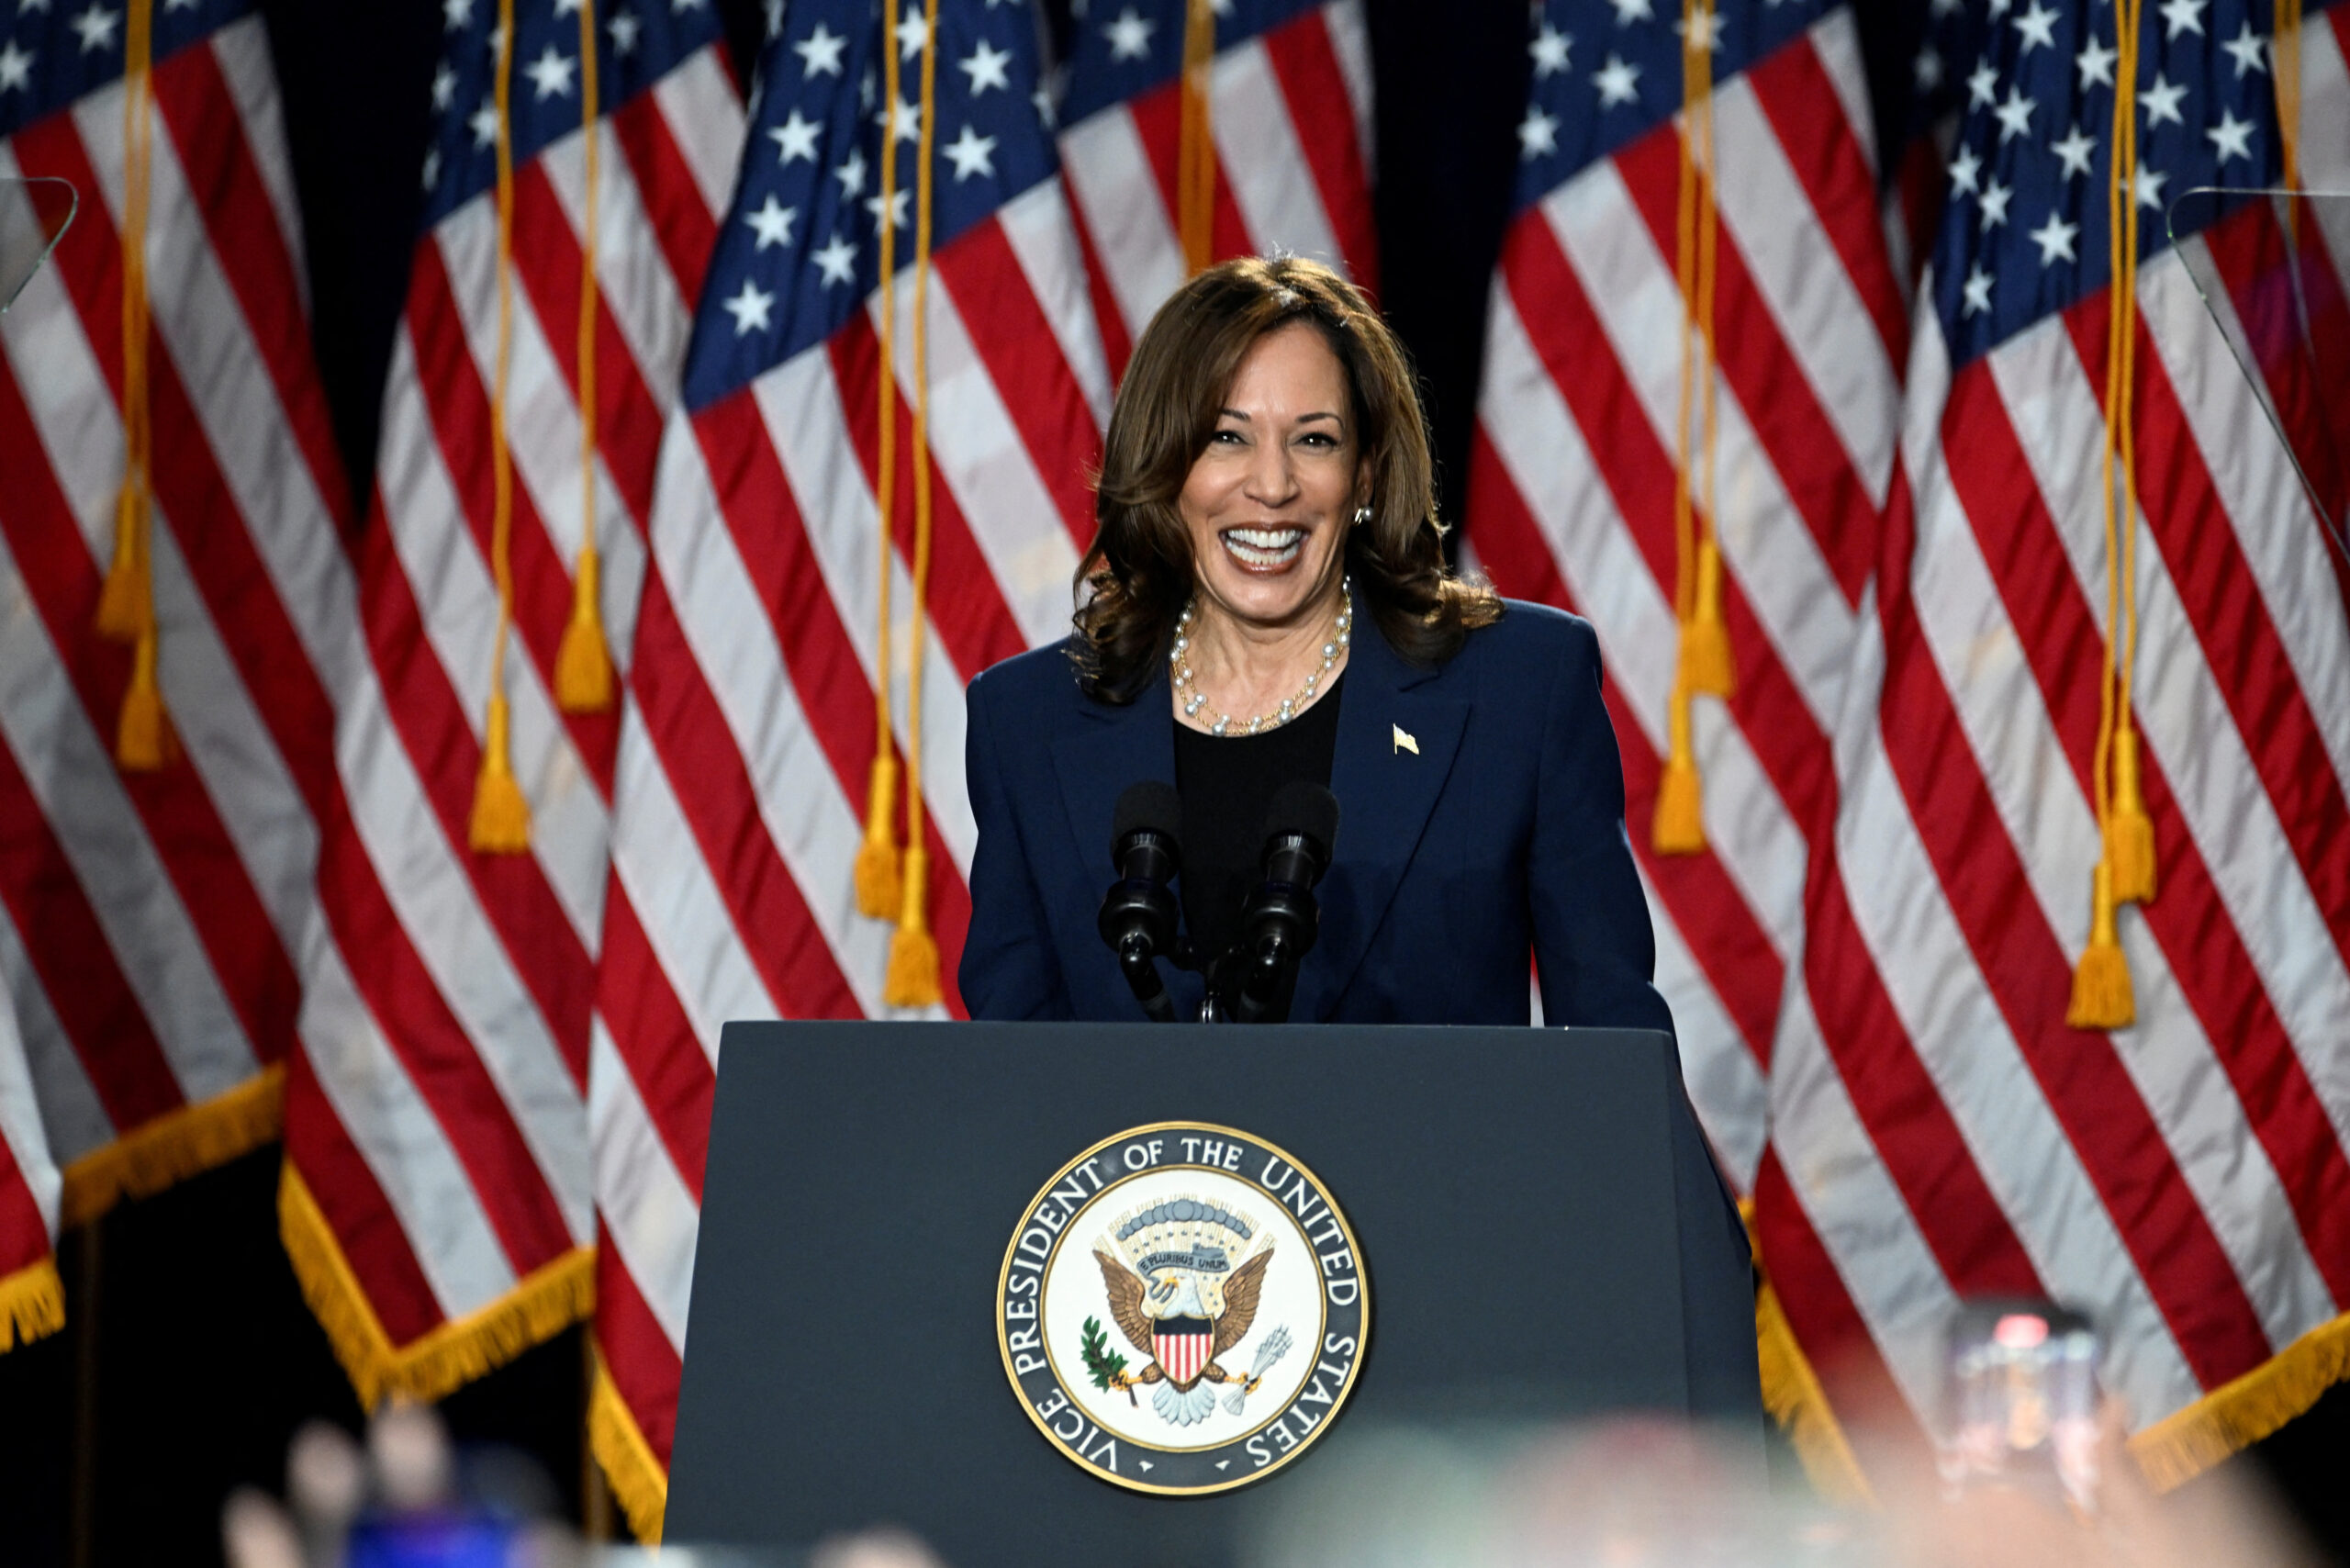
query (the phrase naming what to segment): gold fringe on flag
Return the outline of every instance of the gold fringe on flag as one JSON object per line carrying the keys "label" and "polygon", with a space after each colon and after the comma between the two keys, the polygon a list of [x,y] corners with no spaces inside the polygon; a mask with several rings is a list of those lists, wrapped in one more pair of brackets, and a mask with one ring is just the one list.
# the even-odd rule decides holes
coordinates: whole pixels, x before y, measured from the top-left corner
{"label": "gold fringe on flag", "polygon": [[1178,163],[1178,231],[1188,275],[1196,275],[1212,263],[1214,252],[1214,212],[1216,170],[1211,108],[1215,17],[1214,0],[1186,0],[1182,65],[1180,80]]}
{"label": "gold fringe on flag", "polygon": [[494,379],[490,400],[490,438],[494,501],[491,556],[497,599],[485,740],[468,824],[469,846],[479,853],[519,854],[528,850],[531,820],[528,804],[512,769],[509,703],[505,691],[505,666],[515,602],[511,565],[512,475],[507,424],[507,403],[512,332],[513,158],[510,109],[514,0],[500,0],[495,82],[497,241],[496,247],[497,320]]}
{"label": "gold fringe on flag", "polygon": [[[2132,1436],[2126,1445],[2150,1485],[2167,1493],[2262,1439],[2306,1412],[2333,1387],[2350,1381],[2350,1313],[2311,1328],[2265,1362]],[[1767,1278],[1754,1234],[1752,1200],[1740,1201],[1757,1269],[1757,1340],[1765,1406],[1789,1435],[1815,1486],[1830,1503],[1873,1505],[1874,1494]]]}
{"label": "gold fringe on flag", "polygon": [[1755,1310],[1759,1364],[1764,1407],[1787,1435],[1815,1488],[1826,1500],[1838,1505],[1869,1505],[1874,1495],[1769,1282],[1763,1279],[1757,1283]]}
{"label": "gold fringe on flag", "polygon": [[1651,844],[1661,855],[1703,853],[1702,782],[1692,743],[1689,704],[1697,694],[1726,698],[1735,691],[1734,665],[1721,607],[1721,562],[1716,532],[1717,379],[1714,372],[1715,304],[1719,222],[1716,199],[1717,151],[1714,129],[1711,41],[1717,20],[1709,0],[1684,0],[1682,31],[1684,103],[1677,196],[1675,264],[1680,296],[1680,381],[1674,476],[1675,576],[1674,606],[1680,633],[1669,716],[1668,755],[1652,819]]}
{"label": "gold fringe on flag", "polygon": [[2128,1446],[2152,1486],[2167,1492],[2274,1432],[2311,1407],[2331,1388],[2350,1379],[2350,1313],[2311,1330],[2259,1366],[2132,1436]]}
{"label": "gold fringe on flag", "polygon": [[408,1347],[393,1347],[315,1199],[290,1161],[282,1168],[278,1207],[282,1239],[305,1300],[324,1330],[363,1406],[371,1410],[389,1394],[434,1401],[592,1315],[594,1305],[594,1251],[576,1247],[535,1270],[498,1300],[460,1318],[445,1322]]}
{"label": "gold fringe on flag", "polygon": [[666,1475],[613,1381],[599,1352],[589,1394],[588,1428],[591,1448],[639,1543],[658,1545],[665,1522]]}
{"label": "gold fringe on flag", "polygon": [[1737,1205],[1748,1237],[1756,1279],[1755,1321],[1762,1388],[1765,1408],[1786,1432],[1816,1489],[1829,1501],[1841,1505],[1864,1505],[1874,1502],[1874,1494],[1769,1282],[1754,1224],[1754,1201],[1742,1197]]}
{"label": "gold fringe on flag", "polygon": [[614,700],[615,672],[600,612],[597,515],[598,413],[596,368],[598,316],[599,138],[599,98],[594,0],[579,0],[583,142],[582,279],[577,330],[577,399],[581,430],[580,452],[582,541],[576,559],[572,611],[557,650],[554,689],[558,706],[565,712],[579,714],[606,711]]}
{"label": "gold fringe on flag", "polygon": [[925,0],[916,195],[916,252],[912,280],[913,476],[915,521],[909,651],[906,785],[907,818],[901,892],[884,986],[884,1002],[891,1007],[923,1008],[942,1001],[939,953],[927,922],[927,857],[923,831],[922,702],[926,599],[932,552],[933,517],[932,467],[928,436],[929,399],[926,296],[933,232],[933,153],[937,0]]}
{"label": "gold fringe on flag", "polygon": [[45,1257],[0,1279],[0,1352],[57,1332],[65,1325],[65,1305],[62,1286],[52,1258]]}
{"label": "gold fringe on flag", "polygon": [[152,141],[152,0],[131,0],[128,7],[124,89],[124,205],[120,241],[122,382],[120,406],[125,444],[125,466],[117,503],[114,554],[101,589],[95,624],[103,636],[134,644],[133,673],[118,717],[116,744],[117,762],[127,771],[159,770],[176,757],[177,749],[158,680],[159,639],[152,585],[151,431],[147,353],[150,332],[150,302],[145,274]]}
{"label": "gold fringe on flag", "polygon": [[272,1065],[232,1090],[160,1115],[66,1164],[62,1170],[61,1224],[76,1227],[107,1212],[120,1201],[151,1195],[179,1182],[235,1159],[279,1137],[283,1122],[284,1066]]}

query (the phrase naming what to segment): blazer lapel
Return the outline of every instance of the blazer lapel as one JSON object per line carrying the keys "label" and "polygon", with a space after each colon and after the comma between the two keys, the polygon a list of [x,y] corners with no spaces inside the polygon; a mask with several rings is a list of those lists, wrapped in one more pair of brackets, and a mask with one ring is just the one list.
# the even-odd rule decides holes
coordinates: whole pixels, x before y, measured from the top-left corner
{"label": "blazer lapel", "polygon": [[1342,691],[1331,783],[1342,812],[1332,865],[1317,890],[1321,917],[1317,944],[1303,963],[1291,1016],[1301,1023],[1324,1021],[1351,980],[1407,869],[1453,764],[1468,714],[1468,703],[1440,695],[1439,670],[1415,668],[1392,651],[1374,626],[1363,625],[1355,638]]}
{"label": "blazer lapel", "polygon": [[1132,703],[1121,707],[1088,700],[1080,704],[1086,720],[1053,743],[1054,762],[1079,865],[1104,888],[1113,878],[1112,842],[1117,798],[1130,784],[1151,778],[1173,785],[1175,777],[1171,715],[1163,669]]}

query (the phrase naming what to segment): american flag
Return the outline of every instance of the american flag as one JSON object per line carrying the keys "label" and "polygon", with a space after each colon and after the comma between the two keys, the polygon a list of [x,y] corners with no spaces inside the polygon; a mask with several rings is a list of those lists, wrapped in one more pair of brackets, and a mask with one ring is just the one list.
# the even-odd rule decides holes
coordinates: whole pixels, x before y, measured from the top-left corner
{"label": "american flag", "polygon": [[389,1390],[432,1397],[585,1314],[592,1287],[592,1215],[585,1102],[595,958],[601,931],[617,716],[558,711],[553,672],[574,599],[584,534],[579,328],[586,256],[594,256],[595,514],[602,619],[613,657],[627,660],[660,431],[675,393],[691,315],[741,145],[742,118],[713,12],[702,0],[638,0],[596,7],[596,225],[588,233],[581,0],[521,0],[510,7],[511,347],[502,406],[511,440],[513,632],[501,689],[511,703],[511,766],[531,813],[525,853],[476,851],[468,833],[491,698],[498,609],[491,420],[500,354],[496,0],[443,0],[444,53],[431,86],[437,119],[420,173],[428,196],[384,403],[381,454],[359,568],[358,612],[336,647],[335,812],[321,823],[319,924],[304,950],[300,1039],[288,1086],[282,1229],[306,1293],[365,1401]]}
{"label": "american flag", "polygon": [[13,1008],[8,1006],[6,990],[0,988],[0,1351],[58,1329],[63,1323],[64,1299],[53,1256],[60,1214],[61,1177],[50,1153],[35,1100],[31,1074]]}
{"label": "american flag", "polygon": [[[1193,7],[1212,19],[1214,48],[1206,101],[1216,174],[1207,236],[1210,260],[1283,251],[1325,262],[1374,289],[1372,94],[1369,44],[1361,0],[1217,0]],[[1135,338],[1186,274],[1180,186],[1186,0],[1092,0],[1077,6],[1059,113],[1061,158],[1089,260],[1100,328],[1113,373],[1122,373]]]}
{"label": "american flag", "polygon": [[[681,412],[666,438],[628,711],[621,735],[613,859],[592,1052],[590,1114],[601,1237],[596,1333],[607,1370],[591,1411],[598,1449],[634,1522],[657,1529],[674,1419],[716,1055],[727,1019],[881,1014],[892,926],[858,913],[855,876],[879,731],[881,364],[886,329],[895,373],[888,646],[890,745],[912,762],[906,676],[921,614],[920,774],[930,876],[925,913],[951,977],[969,915],[965,880],[975,833],[963,781],[963,686],[984,666],[1068,631],[1073,572],[1091,529],[1086,467],[1096,455],[1110,388],[1051,140],[1040,115],[1035,19],[1027,10],[955,0],[938,6],[926,125],[921,8],[877,14],[868,0],[800,0],[765,49],[757,112],[695,326]],[[913,601],[916,243],[925,145],[934,244],[923,297],[929,454],[935,474],[928,603]],[[893,223],[894,315],[885,323],[880,297],[880,222]],[[901,67],[894,129],[888,131],[890,50]]]}
{"label": "american flag", "polygon": [[[2279,169],[2270,11],[2238,0],[2164,0],[2144,9],[2136,76],[2120,69],[2116,4],[2029,2],[2002,8],[1967,79],[1948,204],[1917,314],[1897,481],[1835,747],[1838,809],[1813,863],[1807,945],[1772,1052],[1773,1150],[1756,1193],[1762,1253],[1798,1339],[1844,1402],[1896,1391],[1931,1423],[1941,1329],[1962,1294],[2046,1294],[2087,1308],[2108,1337],[2103,1380],[2130,1401],[2140,1462],[2159,1483],[2177,1482],[2291,1417],[2338,1375],[2350,1267],[2350,646],[2341,564],[2189,276],[2191,265],[2224,277],[2221,309],[2274,322],[2287,239],[2267,202],[2172,206],[2194,186],[2270,185]],[[2152,901],[2118,912],[2136,1021],[2111,1031],[2067,1026],[2075,967],[2091,938],[2101,684],[2110,619],[2104,453],[2116,93],[2135,122],[2138,168],[2125,185],[2143,258],[2132,300],[2137,515],[2122,514],[2138,628],[2132,701],[2158,876]],[[2343,183],[2350,118],[2340,10],[2308,19],[2303,127],[2311,185]],[[2226,212],[2172,248],[2164,222]]]}
{"label": "american flag", "polygon": [[[48,265],[0,322],[0,990],[11,998],[72,1222],[265,1142],[278,1128],[279,1070],[296,1035],[298,950],[312,912],[315,846],[334,809],[330,685],[351,644],[352,587],[341,531],[350,498],[310,355],[301,238],[264,25],[245,0],[56,6],[22,1],[0,10],[0,177],[57,176],[76,187],[80,209]],[[126,344],[135,345],[151,509],[119,565],[143,630],[130,645],[96,630],[102,583],[118,562],[118,498],[126,479]],[[135,767],[117,765],[118,729],[138,666],[149,660],[176,745]],[[134,48],[153,62],[130,118],[146,151],[143,182],[127,174],[126,73]],[[142,329],[125,334],[125,272],[144,275]],[[126,269],[125,224],[144,234]]]}
{"label": "american flag", "polygon": [[1606,698],[1622,750],[1632,840],[1657,934],[1659,983],[1673,1008],[1693,1100],[1734,1184],[1751,1191],[1766,1133],[1765,1071],[1785,971],[1801,952],[1807,826],[1830,803],[1829,735],[1840,706],[1895,438],[1901,304],[1880,223],[1867,104],[1853,18],[1844,5],[1744,2],[1708,12],[1720,229],[1716,279],[1719,537],[1735,695],[1693,700],[1694,746],[1703,785],[1704,852],[1660,855],[1650,833],[1668,753],[1677,654],[1674,468],[1683,406],[1677,254],[1684,81],[1680,6],[1654,0],[1548,0],[1533,18],[1531,96],[1520,129],[1516,207],[1491,295],[1483,381],[1469,476],[1467,542],[1504,592],[1571,608],[1594,622],[1607,660]]}

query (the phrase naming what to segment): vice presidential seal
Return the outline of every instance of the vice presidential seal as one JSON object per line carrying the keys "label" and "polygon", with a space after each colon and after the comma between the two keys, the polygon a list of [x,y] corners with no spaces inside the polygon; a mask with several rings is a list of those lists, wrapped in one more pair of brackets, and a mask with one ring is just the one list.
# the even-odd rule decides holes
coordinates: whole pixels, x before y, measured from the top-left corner
{"label": "vice presidential seal", "polygon": [[1175,1122],[1133,1128],[1086,1149],[1044,1186],[1014,1231],[998,1285],[999,1337],[1007,1372],[1030,1418],[1067,1457],[1101,1478],[1139,1492],[1204,1495],[1248,1484],[1290,1462],[1321,1436],[1353,1388],[1365,1350],[1370,1303],[1360,1254],[1352,1231],[1324,1184],[1286,1151],[1244,1132],[1206,1123]]}

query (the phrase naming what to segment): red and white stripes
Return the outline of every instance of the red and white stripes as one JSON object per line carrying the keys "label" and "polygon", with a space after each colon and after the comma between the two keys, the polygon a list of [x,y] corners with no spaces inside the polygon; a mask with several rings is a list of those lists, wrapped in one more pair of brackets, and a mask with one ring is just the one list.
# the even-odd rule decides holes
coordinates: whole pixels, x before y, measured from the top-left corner
{"label": "red and white stripes", "polygon": [[49,1151],[20,1033],[6,989],[0,987],[0,1351],[54,1331],[63,1324],[64,1299],[53,1256],[59,1226],[62,1180]]}
{"label": "red and white stripes", "polygon": [[[1930,315],[1913,341],[1900,471],[1835,746],[1839,808],[1812,880],[1808,940],[1773,1051],[1775,1171],[1761,1193],[1756,1223],[1789,1321],[1816,1361],[1863,1381],[1890,1380],[1920,1413],[1933,1410],[1939,1328],[1956,1295],[2010,1290],[2053,1295],[2088,1308],[2112,1346],[2104,1375],[2143,1424],[2135,1447],[2157,1481],[2177,1481],[2284,1420],[2330,1379],[2350,1321],[2350,612],[2307,498],[2188,274],[2190,266],[2225,278],[2242,306],[2251,279],[2279,265],[2285,238],[2267,207],[2248,207],[2145,265],[2138,278],[2137,717],[2161,879],[2155,899],[2121,915],[2138,1021],[2111,1036],[2065,1025],[2072,962],[2087,939],[2089,872],[2099,848],[2091,787],[2107,552],[2098,461],[2107,314],[2100,295],[1953,372]],[[2339,14],[2310,19],[2304,98],[2311,188],[2341,184],[2350,112]]]}
{"label": "red and white stripes", "polygon": [[[881,1015],[891,926],[856,913],[854,871],[876,738],[878,297],[842,332],[672,425],[665,446],[627,711],[620,734],[613,867],[591,1051],[589,1113],[601,1238],[597,1337],[609,1375],[594,1408],[598,1450],[641,1529],[656,1528],[675,1412],[720,1029],[731,1018]],[[1084,474],[1097,453],[1109,390],[1060,183],[1049,180],[1012,201],[934,255],[927,314],[935,513],[921,727],[934,932],[951,977],[968,920],[968,869],[975,831],[963,780],[963,685],[986,666],[1066,632],[1071,577],[1091,525]],[[891,554],[896,745],[905,749],[911,533],[902,532]],[[898,287],[899,491],[910,488],[912,290]]]}
{"label": "red and white stripes", "polygon": [[[323,838],[319,876],[322,919],[305,952],[300,1049],[289,1085],[285,1232],[308,1294],[361,1390],[436,1394],[581,1315],[591,1297],[591,1215],[586,1101],[589,1018],[603,918],[617,716],[559,711],[552,680],[583,534],[576,334],[583,266],[584,132],[573,131],[515,172],[511,361],[504,393],[514,473],[514,637],[507,666],[514,768],[532,810],[528,853],[493,856],[468,848],[467,826],[487,705],[498,598],[491,562],[492,470],[487,434],[497,353],[497,215],[487,193],[451,212],[419,245],[387,388],[373,513],[361,554],[358,607],[338,664],[336,757],[342,810]],[[712,44],[598,122],[597,528],[604,622],[616,663],[628,664],[662,424],[674,399],[694,301],[732,182],[743,129],[733,82]]]}
{"label": "red and white stripes", "polygon": [[[1361,0],[1331,0],[1217,52],[1212,68],[1208,118],[1217,162],[1210,252],[1216,259],[1283,251],[1327,263],[1369,287],[1376,285],[1371,60]],[[1058,139],[1064,171],[1089,261],[1101,334],[1113,373],[1122,373],[1133,343],[1158,306],[1185,278],[1178,190],[1181,107],[1178,83],[1172,81],[1086,116]]]}
{"label": "red and white stripes", "polygon": [[0,174],[62,175],[81,192],[81,209],[52,258],[0,325],[0,812],[14,825],[0,868],[0,988],[9,992],[73,1219],[253,1147],[277,1126],[276,1069],[292,1045],[299,988],[297,958],[312,914],[316,846],[334,804],[331,690],[351,624],[352,578],[344,550],[345,485],[309,353],[300,240],[263,24],[249,16],[160,61],[152,73],[153,158],[144,237],[151,330],[146,377],[154,433],[152,562],[161,689],[185,757],[149,773],[118,770],[112,745],[132,655],[92,628],[123,468],[120,224],[123,218],[123,87],[118,79],[0,144]]}
{"label": "red and white stripes", "polygon": [[1484,379],[1471,471],[1469,536],[1502,590],[1572,609],[1594,622],[1607,661],[1607,699],[1624,756],[1629,825],[1658,937],[1659,982],[1673,1010],[1694,1102],[1735,1184],[1751,1191],[1766,1136],[1765,1074],[1785,975],[1801,952],[1807,824],[1831,801],[1829,737],[1842,699],[1876,515],[1887,490],[1896,431],[1900,298],[1879,228],[1860,59],[1851,15],[1841,9],[1715,91],[1721,237],[1718,302],[1719,518],[1726,615],[1738,678],[1733,699],[1695,704],[1695,752],[1705,781],[1705,853],[1664,857],[1650,844],[1676,656],[1673,473],[1682,302],[1674,268],[1677,127],[1662,126],[1582,172],[1521,215],[1506,238],[1490,308]]}

